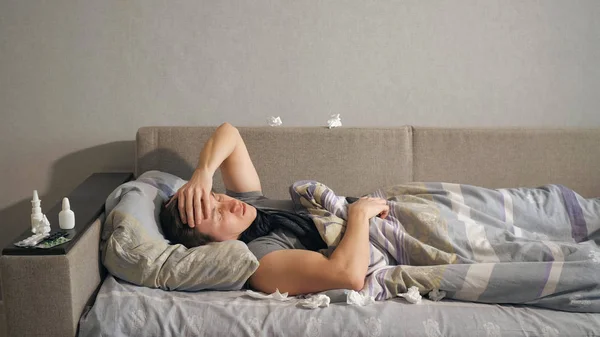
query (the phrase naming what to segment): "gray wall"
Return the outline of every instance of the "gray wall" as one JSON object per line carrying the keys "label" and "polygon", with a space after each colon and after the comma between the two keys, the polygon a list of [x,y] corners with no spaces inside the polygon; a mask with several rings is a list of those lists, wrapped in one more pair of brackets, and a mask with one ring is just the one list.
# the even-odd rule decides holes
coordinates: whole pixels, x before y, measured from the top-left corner
{"label": "gray wall", "polygon": [[45,207],[52,205],[92,171],[132,170],[133,142],[137,128],[144,125],[216,125],[224,121],[247,126],[266,125],[266,117],[279,115],[287,126],[322,126],[332,113],[340,113],[345,126],[372,126],[412,124],[428,126],[538,126],[599,127],[600,119],[600,1],[455,0],[451,1],[332,0],[328,1],[198,1],[114,0],[92,1],[57,0],[49,1],[0,0],[0,187],[0,244],[4,246],[29,224],[31,190],[39,189]]}

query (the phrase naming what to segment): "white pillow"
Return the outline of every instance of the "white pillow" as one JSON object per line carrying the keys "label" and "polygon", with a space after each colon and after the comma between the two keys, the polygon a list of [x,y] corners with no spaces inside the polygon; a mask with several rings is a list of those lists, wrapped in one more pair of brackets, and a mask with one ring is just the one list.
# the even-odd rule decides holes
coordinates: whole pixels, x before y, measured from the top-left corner
{"label": "white pillow", "polygon": [[180,187],[187,182],[173,175],[157,171],[147,171],[135,181],[128,182],[120,186],[107,198],[105,211],[108,215],[103,228],[101,247],[102,253],[102,261],[110,273],[124,280],[138,285],[169,290],[182,290],[191,291],[207,289],[220,290],[239,290],[258,267],[258,261],[243,242],[234,240],[210,244],[189,249],[179,244],[171,245],[163,236],[159,224],[159,215],[161,204]]}

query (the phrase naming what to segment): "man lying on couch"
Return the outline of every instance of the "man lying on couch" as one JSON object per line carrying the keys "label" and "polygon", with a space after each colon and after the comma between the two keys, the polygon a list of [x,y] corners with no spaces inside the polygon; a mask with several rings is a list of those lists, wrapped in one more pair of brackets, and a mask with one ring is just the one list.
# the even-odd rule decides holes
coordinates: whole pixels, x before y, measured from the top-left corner
{"label": "man lying on couch", "polygon": [[[310,217],[295,211],[291,200],[269,200],[262,195],[260,180],[243,140],[236,128],[226,123],[217,128],[200,153],[198,165],[191,178],[161,209],[160,220],[165,237],[173,243],[180,243],[189,248],[212,242],[238,239],[244,241],[261,264],[249,281],[250,285],[257,290],[270,293],[277,289],[292,295],[318,292],[331,289],[362,289],[369,264],[369,219],[378,215],[385,219],[389,210],[386,200],[379,198],[361,198],[349,207],[347,226],[344,236],[329,258],[316,251],[326,247]],[[226,195],[212,192],[213,177],[217,168],[221,169],[222,178],[227,190]]]}

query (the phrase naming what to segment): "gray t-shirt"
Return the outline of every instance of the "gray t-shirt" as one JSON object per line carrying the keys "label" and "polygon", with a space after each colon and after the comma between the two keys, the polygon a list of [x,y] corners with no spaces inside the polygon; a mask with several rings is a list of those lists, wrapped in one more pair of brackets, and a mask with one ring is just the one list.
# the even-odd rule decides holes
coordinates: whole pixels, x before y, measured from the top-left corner
{"label": "gray t-shirt", "polygon": [[[306,248],[293,233],[285,229],[277,229],[262,237],[260,237],[248,243],[247,245],[249,249],[256,257],[259,261],[267,254],[274,251],[288,249],[302,249],[306,250]],[[290,200],[278,200],[265,198],[260,191],[239,193],[234,192],[227,190],[225,194],[247,203],[259,209],[268,210],[278,210],[295,211],[294,203]]]}

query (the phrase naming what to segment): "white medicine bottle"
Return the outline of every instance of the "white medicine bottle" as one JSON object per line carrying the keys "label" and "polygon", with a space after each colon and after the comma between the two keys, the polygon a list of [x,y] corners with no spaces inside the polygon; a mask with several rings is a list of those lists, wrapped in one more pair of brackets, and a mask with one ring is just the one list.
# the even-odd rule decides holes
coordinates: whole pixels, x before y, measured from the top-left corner
{"label": "white medicine bottle", "polygon": [[75,225],[75,217],[74,213],[71,209],[70,211],[70,206],[69,199],[65,197],[62,202],[62,209],[60,213],[59,211],[59,227],[62,229],[73,229]]}

